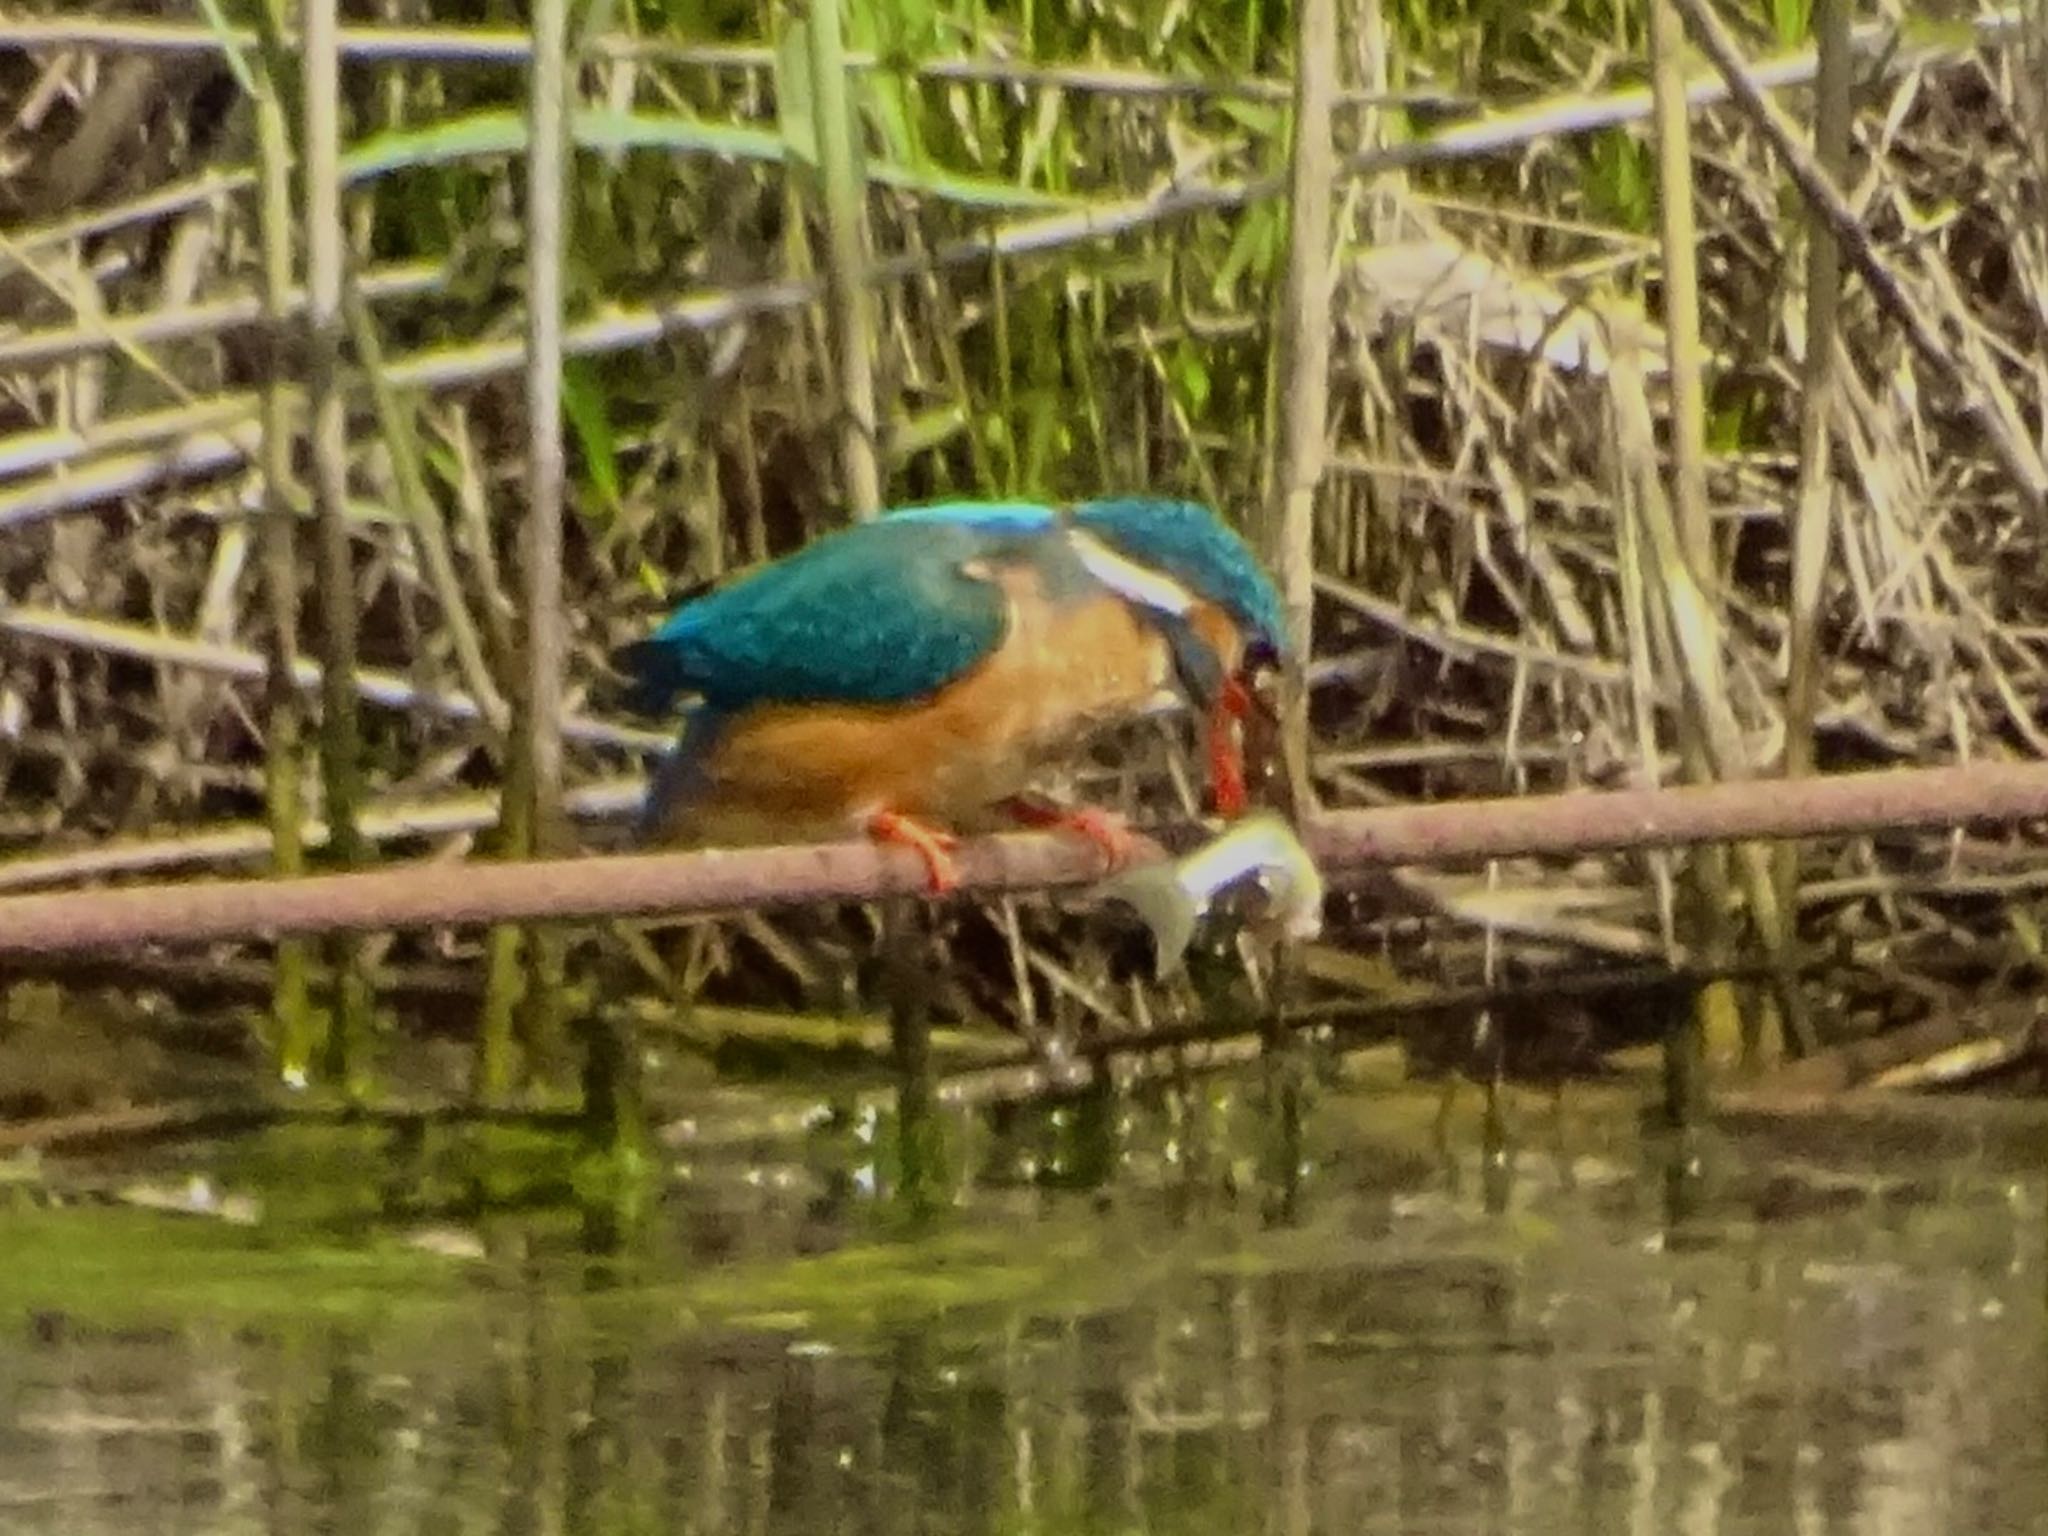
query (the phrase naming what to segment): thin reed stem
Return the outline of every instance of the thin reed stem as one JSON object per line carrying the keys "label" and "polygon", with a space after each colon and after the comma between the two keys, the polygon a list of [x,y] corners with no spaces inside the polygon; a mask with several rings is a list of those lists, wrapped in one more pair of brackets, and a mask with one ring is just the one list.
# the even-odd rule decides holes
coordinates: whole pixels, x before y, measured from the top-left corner
{"label": "thin reed stem", "polygon": [[[320,751],[329,861],[345,869],[361,865],[368,851],[357,825],[364,794],[357,672],[357,593],[347,501],[348,447],[341,366],[342,304],[345,259],[339,162],[341,132],[337,0],[304,0],[302,61],[304,76],[303,154],[307,271],[306,323],[310,369],[312,491],[316,518],[316,571],[321,619],[322,669]],[[327,1056],[328,1074],[352,1096],[364,1090],[374,1003],[363,941],[355,935],[337,935],[327,947],[334,992]]]}
{"label": "thin reed stem", "polygon": [[[261,554],[269,617],[267,629],[265,799],[272,840],[271,870],[281,878],[298,877],[306,870],[301,833],[305,746],[304,706],[297,679],[299,614],[298,520],[292,508],[291,471],[293,436],[286,387],[279,372],[273,369],[261,393],[261,451],[264,491]],[[269,54],[259,54],[253,73],[260,176],[259,229],[266,317],[280,335],[291,294],[293,255],[288,133],[280,83]],[[310,993],[311,954],[305,938],[285,937],[277,943],[272,1003],[279,1068],[286,1082],[302,1086],[308,1081],[318,1028]]]}
{"label": "thin reed stem", "polygon": [[839,396],[842,490],[855,518],[873,517],[883,505],[872,362],[873,343],[858,125],[847,89],[839,0],[811,0],[807,14],[814,131],[827,234],[826,275],[833,353]]}
{"label": "thin reed stem", "polygon": [[[567,492],[562,415],[568,144],[568,0],[536,0],[532,14],[533,57],[530,82],[526,233],[527,310],[526,314],[527,502],[522,576],[525,649],[523,733],[516,750],[524,757],[528,845],[538,854],[556,853],[562,845],[562,703],[566,646],[563,583],[563,523]],[[543,927],[528,935],[526,989],[519,1025],[531,1059],[548,1063],[559,1051],[568,937],[560,928]],[[605,1053],[586,1051],[585,1106],[611,1102],[611,1084],[592,1085],[588,1073],[606,1071]]]}
{"label": "thin reed stem", "polygon": [[[1832,436],[1829,420],[1834,402],[1842,275],[1840,252],[1833,230],[1816,214],[1808,214],[1805,331],[1799,447],[1800,471],[1793,520],[1791,589],[1788,602],[1785,773],[1789,778],[1809,774],[1814,767],[1814,719],[1820,700],[1822,622],[1833,522]],[[1848,0],[1815,0],[1811,18],[1820,58],[1813,148],[1819,168],[1838,186],[1846,182],[1851,119],[1851,68]],[[1777,849],[1777,871],[1783,909],[1796,912],[1800,846],[1789,842]]]}
{"label": "thin reed stem", "polygon": [[1286,606],[1291,652],[1284,674],[1280,743],[1289,799],[1298,814],[1313,812],[1315,801],[1309,774],[1308,692],[1304,672],[1312,647],[1316,497],[1325,466],[1328,426],[1333,186],[1337,161],[1332,131],[1338,48],[1335,0],[1302,0],[1298,17],[1288,253],[1282,314],[1273,349],[1273,368],[1278,381],[1278,459],[1269,492],[1263,551]]}

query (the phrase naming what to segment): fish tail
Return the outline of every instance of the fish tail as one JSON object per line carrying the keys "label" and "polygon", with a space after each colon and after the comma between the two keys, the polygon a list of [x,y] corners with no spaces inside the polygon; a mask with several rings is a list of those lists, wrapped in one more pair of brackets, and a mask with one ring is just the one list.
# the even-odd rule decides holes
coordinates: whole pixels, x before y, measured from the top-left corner
{"label": "fish tail", "polygon": [[1156,973],[1161,979],[1179,971],[1195,932],[1200,912],[1193,897],[1182,884],[1173,865],[1160,862],[1133,870],[1106,883],[1100,890],[1104,898],[1120,902],[1130,908],[1152,934]]}

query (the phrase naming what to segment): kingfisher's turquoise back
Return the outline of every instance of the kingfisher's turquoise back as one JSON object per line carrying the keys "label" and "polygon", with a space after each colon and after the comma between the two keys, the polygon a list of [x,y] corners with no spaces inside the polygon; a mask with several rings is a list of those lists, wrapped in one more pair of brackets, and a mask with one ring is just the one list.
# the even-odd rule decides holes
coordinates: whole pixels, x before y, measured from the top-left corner
{"label": "kingfisher's turquoise back", "polygon": [[[680,693],[695,693],[728,712],[763,702],[901,703],[933,694],[990,654],[1003,637],[1004,597],[995,585],[962,569],[972,562],[1029,561],[1052,592],[1081,593],[1094,583],[1060,533],[1066,521],[1057,509],[1033,502],[950,502],[906,509],[837,532],[684,606],[647,639],[622,649],[615,658],[634,680],[632,707],[649,714],[665,713]],[[1285,624],[1278,593],[1244,541],[1199,502],[1126,496],[1081,503],[1068,514],[1077,526],[1226,611],[1277,653],[1285,650]]]}
{"label": "kingfisher's turquoise back", "polygon": [[1003,633],[1004,597],[994,585],[961,569],[977,559],[1049,561],[1064,582],[1076,579],[1051,534],[1058,524],[1051,508],[1023,503],[964,503],[915,509],[846,528],[684,606],[646,640],[623,649],[616,658],[637,684],[633,704],[648,713],[663,712],[679,693],[695,692],[725,710],[767,701],[901,703],[934,693],[993,651]]}

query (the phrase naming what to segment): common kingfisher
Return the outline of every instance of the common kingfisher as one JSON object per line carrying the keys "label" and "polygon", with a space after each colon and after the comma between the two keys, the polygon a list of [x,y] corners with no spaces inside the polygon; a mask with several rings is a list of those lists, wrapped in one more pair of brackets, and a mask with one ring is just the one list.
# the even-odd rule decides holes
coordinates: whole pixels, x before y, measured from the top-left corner
{"label": "common kingfisher", "polygon": [[1200,503],[1132,497],[1058,507],[1026,502],[953,502],[901,510],[839,531],[686,603],[649,637],[618,650],[613,661],[631,679],[630,707],[659,716],[687,693],[698,697],[650,785],[639,828],[644,839],[721,846],[825,839],[858,828],[919,851],[936,895],[956,884],[954,829],[983,825],[994,810],[1028,824],[1069,826],[1096,841],[1114,868],[1128,852],[1128,834],[1117,819],[1091,809],[1050,808],[1025,794],[1032,778],[1099,727],[1143,712],[1176,687],[1204,715],[1215,809],[1234,817],[1247,799],[1235,731],[1254,699],[1247,680],[1284,654],[1285,623],[1278,593],[1245,542]]}

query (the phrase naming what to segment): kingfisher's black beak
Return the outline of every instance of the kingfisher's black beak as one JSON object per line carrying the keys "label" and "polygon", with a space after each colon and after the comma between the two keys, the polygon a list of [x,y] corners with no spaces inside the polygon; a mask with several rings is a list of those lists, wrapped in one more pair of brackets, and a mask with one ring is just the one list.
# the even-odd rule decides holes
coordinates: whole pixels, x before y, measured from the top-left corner
{"label": "kingfisher's black beak", "polygon": [[1186,620],[1178,615],[1156,613],[1149,616],[1167,641],[1176,675],[1184,691],[1197,708],[1205,712],[1213,707],[1230,681],[1217,655]]}

